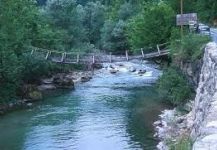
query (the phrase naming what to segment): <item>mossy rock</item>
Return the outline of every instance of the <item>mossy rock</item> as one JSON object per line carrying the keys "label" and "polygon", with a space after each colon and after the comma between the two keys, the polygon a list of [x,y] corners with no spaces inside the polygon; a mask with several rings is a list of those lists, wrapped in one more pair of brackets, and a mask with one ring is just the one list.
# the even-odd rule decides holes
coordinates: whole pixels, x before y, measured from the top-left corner
{"label": "mossy rock", "polygon": [[41,100],[43,97],[41,92],[37,91],[33,91],[29,93],[29,98],[33,100]]}

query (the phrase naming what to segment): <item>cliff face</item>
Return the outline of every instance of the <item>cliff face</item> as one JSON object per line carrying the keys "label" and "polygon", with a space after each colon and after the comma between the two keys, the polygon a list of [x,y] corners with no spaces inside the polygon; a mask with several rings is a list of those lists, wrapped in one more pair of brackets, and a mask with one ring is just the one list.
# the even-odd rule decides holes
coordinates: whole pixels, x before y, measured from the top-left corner
{"label": "cliff face", "polygon": [[193,150],[217,150],[217,44],[213,43],[210,43],[206,45],[203,61],[203,65],[201,71],[198,87],[196,92],[196,96],[192,112],[190,113],[189,124],[190,128],[191,126],[191,136],[195,142],[193,146]]}

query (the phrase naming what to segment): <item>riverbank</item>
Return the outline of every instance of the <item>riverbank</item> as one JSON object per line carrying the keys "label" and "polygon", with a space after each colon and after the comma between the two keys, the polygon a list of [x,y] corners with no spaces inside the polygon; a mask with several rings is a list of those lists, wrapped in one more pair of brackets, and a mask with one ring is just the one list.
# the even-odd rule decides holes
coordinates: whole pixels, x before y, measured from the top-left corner
{"label": "riverbank", "polygon": [[177,109],[171,110],[165,110],[160,116],[160,120],[154,123],[157,131],[157,136],[162,140],[158,145],[158,149],[163,150],[168,150],[171,145],[176,145],[181,146],[187,149],[199,150],[206,149],[217,149],[216,144],[217,140],[216,136],[217,132],[216,125],[217,127],[216,118],[216,95],[217,91],[216,87],[216,75],[217,45],[214,43],[208,43],[206,46],[203,58],[203,62],[201,70],[202,71],[198,70],[200,76],[196,90],[196,95],[190,106],[188,113],[182,114]]}
{"label": "riverbank", "polygon": [[0,115],[4,115],[6,113],[20,109],[24,109],[33,107],[34,103],[41,101],[44,97],[44,96],[48,96],[52,94],[57,90],[60,89],[67,90],[72,90],[76,87],[75,86],[74,84],[78,84],[82,82],[88,82],[92,77],[93,73],[90,71],[83,71],[79,70],[81,71],[68,71],[68,73],[57,73],[53,75],[50,77],[38,79],[37,83],[28,84],[24,84],[21,90],[20,89],[21,94],[20,95],[22,98],[14,100],[4,104],[0,104]]}

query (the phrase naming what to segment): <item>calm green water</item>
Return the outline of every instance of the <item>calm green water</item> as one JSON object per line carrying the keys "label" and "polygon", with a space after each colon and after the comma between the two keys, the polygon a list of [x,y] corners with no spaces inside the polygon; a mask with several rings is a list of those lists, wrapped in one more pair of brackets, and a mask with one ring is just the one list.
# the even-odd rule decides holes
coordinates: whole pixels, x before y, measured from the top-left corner
{"label": "calm green water", "polygon": [[134,75],[130,75],[125,73],[116,75],[104,74],[103,75],[99,73],[91,81],[77,86],[75,91],[70,91],[47,98],[43,101],[37,104],[34,108],[13,112],[0,118],[0,150],[138,150],[142,149],[147,150],[154,150],[157,142],[153,137],[154,132],[152,124],[158,117],[160,113],[165,107],[161,102],[156,92],[152,86],[148,84],[144,84],[148,79],[141,80]]}

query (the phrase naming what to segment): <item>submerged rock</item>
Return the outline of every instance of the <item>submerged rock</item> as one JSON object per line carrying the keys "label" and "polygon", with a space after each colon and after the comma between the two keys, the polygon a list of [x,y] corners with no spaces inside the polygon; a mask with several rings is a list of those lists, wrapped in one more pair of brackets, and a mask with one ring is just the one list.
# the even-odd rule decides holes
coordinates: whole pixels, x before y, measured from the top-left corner
{"label": "submerged rock", "polygon": [[146,70],[139,70],[138,73],[140,75],[142,75],[146,73]]}
{"label": "submerged rock", "polygon": [[33,106],[33,103],[27,103],[26,106],[29,107]]}
{"label": "submerged rock", "polygon": [[111,69],[110,72],[112,74],[114,74],[118,72],[119,71],[115,69]]}
{"label": "submerged rock", "polygon": [[130,67],[129,70],[131,72],[135,72],[136,70],[136,68],[132,67]]}
{"label": "submerged rock", "polygon": [[103,65],[98,63],[96,64],[97,63],[93,64],[93,66],[95,69],[99,69],[103,68]]}
{"label": "submerged rock", "polygon": [[91,79],[93,78],[90,76],[82,76],[80,79],[81,82],[87,82]]}
{"label": "submerged rock", "polygon": [[52,84],[53,82],[53,78],[47,78],[45,79],[41,79],[41,83],[44,84]]}
{"label": "submerged rock", "polygon": [[57,87],[53,84],[43,84],[39,86],[38,85],[38,90],[42,91],[51,90],[55,90],[56,88]]}

